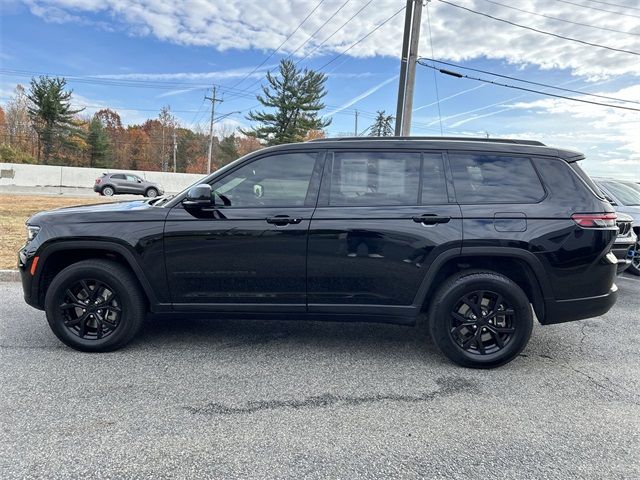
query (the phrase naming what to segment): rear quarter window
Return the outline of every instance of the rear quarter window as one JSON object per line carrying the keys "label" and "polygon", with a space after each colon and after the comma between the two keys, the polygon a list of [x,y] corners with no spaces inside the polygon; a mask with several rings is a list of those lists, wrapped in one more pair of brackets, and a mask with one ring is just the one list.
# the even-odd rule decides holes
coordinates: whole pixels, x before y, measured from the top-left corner
{"label": "rear quarter window", "polygon": [[546,193],[529,157],[513,155],[505,155],[454,153],[449,155],[457,201],[464,204],[483,203],[537,203],[545,197]]}

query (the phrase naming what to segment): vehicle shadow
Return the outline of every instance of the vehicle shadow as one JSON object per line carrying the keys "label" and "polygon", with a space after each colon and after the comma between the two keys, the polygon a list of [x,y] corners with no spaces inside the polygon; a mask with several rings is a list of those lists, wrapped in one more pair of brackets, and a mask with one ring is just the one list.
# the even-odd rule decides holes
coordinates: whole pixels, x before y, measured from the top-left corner
{"label": "vehicle shadow", "polygon": [[312,349],[325,352],[358,352],[365,355],[398,352],[407,355],[422,357],[431,361],[442,358],[424,327],[402,326],[378,323],[318,321],[289,319],[285,320],[219,319],[188,318],[164,316],[150,316],[141,333],[134,342],[135,348],[190,349],[256,349],[263,348],[280,349],[290,351]]}

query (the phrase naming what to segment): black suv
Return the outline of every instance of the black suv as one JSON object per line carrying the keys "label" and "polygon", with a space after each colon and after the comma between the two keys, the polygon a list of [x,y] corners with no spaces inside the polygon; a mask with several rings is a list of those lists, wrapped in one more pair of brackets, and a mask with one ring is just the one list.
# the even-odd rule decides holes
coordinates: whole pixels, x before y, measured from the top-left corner
{"label": "black suv", "polygon": [[615,211],[576,162],[584,156],[531,141],[412,137],[408,138],[343,138],[277,146],[254,152],[217,171],[179,195],[147,202],[139,201],[67,208],[37,214],[28,220],[29,239],[18,255],[26,302],[45,311],[53,332],[67,345],[84,351],[107,351],[126,345],[139,329],[147,312],[231,317],[354,320],[413,325],[426,316],[433,339],[446,356],[465,367],[496,367],[513,359],[528,344],[534,316],[545,325],[603,315],[616,302],[616,257],[609,251],[617,235]]}

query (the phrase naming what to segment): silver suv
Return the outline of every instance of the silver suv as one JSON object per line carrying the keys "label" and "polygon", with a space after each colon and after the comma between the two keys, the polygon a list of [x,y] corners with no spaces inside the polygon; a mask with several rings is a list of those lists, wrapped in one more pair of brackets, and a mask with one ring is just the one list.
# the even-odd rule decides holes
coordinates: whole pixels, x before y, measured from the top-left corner
{"label": "silver suv", "polygon": [[162,186],[156,183],[147,181],[134,174],[124,173],[104,173],[101,177],[97,178],[93,187],[94,191],[106,196],[111,196],[115,194],[136,194],[143,195],[147,197],[154,197],[165,194]]}

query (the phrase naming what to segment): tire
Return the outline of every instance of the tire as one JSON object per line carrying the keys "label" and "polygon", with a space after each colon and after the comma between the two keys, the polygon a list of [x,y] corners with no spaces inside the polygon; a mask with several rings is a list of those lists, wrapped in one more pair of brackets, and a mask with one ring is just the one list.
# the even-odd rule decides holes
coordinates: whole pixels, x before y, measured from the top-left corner
{"label": "tire", "polygon": [[47,290],[45,300],[45,309],[47,320],[53,332],[63,343],[77,350],[89,352],[101,352],[112,351],[122,347],[131,341],[141,328],[147,312],[145,297],[136,279],[128,269],[114,262],[105,260],[86,260],[71,265],[56,275]]}
{"label": "tire", "polygon": [[[445,356],[459,365],[472,368],[494,368],[510,362],[522,351],[527,344],[531,335],[533,324],[533,318],[530,302],[523,290],[510,279],[494,272],[478,271],[458,273],[446,280],[433,297],[429,311],[429,327],[432,339]],[[493,312],[498,312],[492,319]]]}
{"label": "tire", "polygon": [[153,188],[148,188],[145,192],[145,197],[148,197],[153,198],[157,197],[159,192],[158,191],[157,189],[152,187]]}
{"label": "tire", "polygon": [[104,196],[113,196],[115,193],[115,191],[113,187],[109,186],[106,186],[102,189],[101,194]]}
{"label": "tire", "polygon": [[638,242],[635,247],[635,254],[632,260],[632,262],[629,266],[626,271],[627,272],[636,276],[640,276],[640,242]]}

